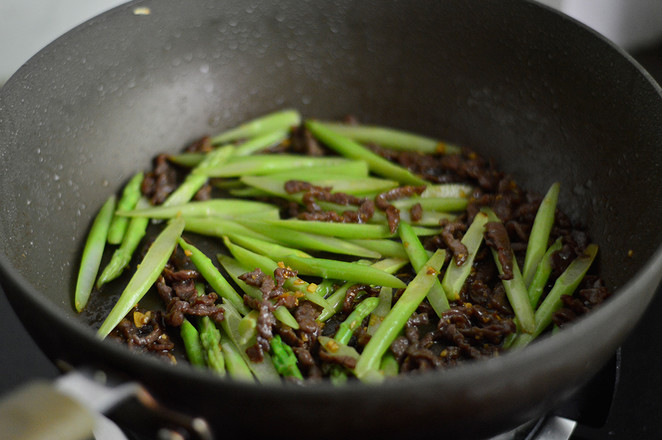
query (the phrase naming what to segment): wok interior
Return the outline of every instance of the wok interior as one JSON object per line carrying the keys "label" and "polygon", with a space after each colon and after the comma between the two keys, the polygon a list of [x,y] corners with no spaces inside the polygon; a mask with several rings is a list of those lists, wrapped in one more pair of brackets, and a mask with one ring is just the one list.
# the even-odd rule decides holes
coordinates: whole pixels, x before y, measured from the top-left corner
{"label": "wok interior", "polygon": [[125,5],[62,38],[26,65],[2,91],[2,136],[0,248],[17,271],[66,315],[76,320],[71,298],[81,247],[92,218],[105,199],[160,151],[178,151],[188,142],[285,106],[299,109],[306,117],[338,118],[350,113],[362,121],[403,128],[473,148],[513,175],[523,187],[543,193],[554,180],[562,183],[560,206],[576,220],[582,218],[601,250],[599,263],[606,282],[614,289],[625,284],[651,258],[662,239],[662,177],[659,147],[662,143],[662,104],[654,85],[615,49],[586,30],[538,6],[523,2],[467,1],[394,3],[337,1],[320,8],[317,3],[269,2],[250,9],[243,1],[201,2],[191,5],[164,1],[149,3],[150,15],[136,15],[132,5]]}

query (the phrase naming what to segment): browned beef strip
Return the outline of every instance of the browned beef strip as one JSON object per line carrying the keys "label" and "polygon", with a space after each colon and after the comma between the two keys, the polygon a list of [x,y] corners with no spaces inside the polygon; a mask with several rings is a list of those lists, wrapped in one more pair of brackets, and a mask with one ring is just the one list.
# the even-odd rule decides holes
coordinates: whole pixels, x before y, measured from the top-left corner
{"label": "browned beef strip", "polygon": [[458,222],[447,222],[444,227],[441,234],[443,241],[455,258],[456,264],[459,266],[463,264],[468,257],[468,251],[465,245],[462,243],[460,238],[456,238],[456,234],[466,232],[466,225]]}
{"label": "browned beef strip", "polygon": [[323,349],[319,349],[319,356],[322,361],[331,364],[337,364],[345,367],[349,369],[353,369],[356,365],[357,361],[356,359],[348,356],[334,356],[328,353]]}
{"label": "browned beef strip", "polygon": [[160,154],[155,158],[152,171],[146,173],[141,186],[141,190],[144,196],[149,199],[151,205],[159,205],[174,191],[177,185],[177,174],[175,169],[167,159],[167,154]]}
{"label": "browned beef strip", "polygon": [[423,209],[421,204],[419,203],[415,203],[410,209],[410,217],[412,222],[418,222],[422,219],[423,213]]}
{"label": "browned beef strip", "polygon": [[499,222],[487,222],[485,225],[485,231],[484,233],[486,244],[496,250],[499,262],[502,268],[503,273],[500,277],[504,280],[509,280],[513,279],[513,255],[507,231],[503,223]]}
{"label": "browned beef strip", "polygon": [[207,153],[213,150],[213,145],[211,141],[211,136],[204,136],[188,145],[184,150],[188,153]]}
{"label": "browned beef strip", "polygon": [[[172,357],[171,352],[174,348],[174,344],[167,334],[163,314],[159,311],[148,311],[134,307],[110,334],[109,336],[114,339],[127,344],[129,348],[135,350],[152,352],[161,355],[172,361]],[[134,313],[138,314],[134,319]],[[138,319],[139,325],[135,325]]]}

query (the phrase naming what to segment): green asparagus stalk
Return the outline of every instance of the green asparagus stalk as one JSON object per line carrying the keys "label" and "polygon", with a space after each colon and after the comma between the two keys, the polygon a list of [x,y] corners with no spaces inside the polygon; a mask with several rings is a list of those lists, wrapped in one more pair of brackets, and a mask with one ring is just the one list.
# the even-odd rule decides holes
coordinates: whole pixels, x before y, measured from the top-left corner
{"label": "green asparagus stalk", "polygon": [[238,331],[238,327],[241,320],[241,316],[237,310],[228,302],[224,301],[222,307],[224,310],[224,319],[221,323],[222,328],[232,342],[238,349],[238,353],[250,369],[254,375],[256,380],[261,383],[276,383],[280,382],[280,378],[268,353],[264,353],[264,358],[262,362],[253,362],[246,353],[246,349],[252,345],[255,341],[250,341],[243,343],[239,343]]}
{"label": "green asparagus stalk", "polygon": [[367,330],[367,333],[372,336],[376,331],[383,321],[385,317],[391,309],[392,306],[393,290],[392,288],[381,287],[378,299],[378,304],[372,312],[370,318]]}
{"label": "green asparagus stalk", "polygon": [[[238,218],[237,222],[253,231],[266,234],[270,237],[274,237],[282,244],[286,246],[295,246],[303,249],[328,252],[338,254],[370,258],[378,258],[382,255],[374,251],[359,246],[350,242],[335,237],[284,227],[290,225],[279,220],[262,220],[250,218]],[[316,222],[303,222],[306,223],[318,223]]]}
{"label": "green asparagus stalk", "polygon": [[376,144],[386,148],[401,151],[418,151],[426,153],[459,154],[461,150],[458,146],[421,135],[394,128],[370,125],[352,125],[340,123],[328,122],[323,122],[323,126],[355,141],[368,144]]}
{"label": "green asparagus stalk", "polygon": [[522,272],[524,281],[526,286],[529,287],[534,276],[536,269],[548,246],[549,236],[553,225],[560,187],[558,182],[552,185],[543,199],[534,220],[526,251],[524,266]]}
{"label": "green asparagus stalk", "polygon": [[220,332],[216,327],[216,326],[208,316],[204,316],[199,321],[199,336],[207,366],[216,373],[223,376],[226,374],[225,363],[224,357],[220,347],[221,336]]}
{"label": "green asparagus stalk", "polygon": [[[244,266],[234,259],[225,255],[219,254],[216,256],[223,267],[240,289],[250,297],[260,300],[262,299],[262,294],[259,289],[256,288],[247,284],[239,278],[239,276],[251,270],[248,267],[254,268],[258,266],[252,265]],[[299,324],[288,309],[283,306],[279,306],[274,312],[276,319],[285,324],[295,329],[299,329]],[[236,251],[239,252],[243,248],[236,246]],[[274,273],[272,272],[266,272],[264,273]]]}
{"label": "green asparagus stalk", "polygon": [[586,249],[583,255],[573,260],[565,271],[559,276],[550,292],[547,295],[535,313],[535,328],[533,332],[528,334],[519,334],[511,346],[513,348],[525,346],[541,334],[549,325],[552,322],[553,314],[562,306],[561,295],[572,295],[590,267],[596,256],[598,251],[598,246],[594,244],[590,244]]}
{"label": "green asparagus stalk", "polygon": [[[104,284],[119,277],[123,271],[129,264],[134,253],[145,234],[149,220],[148,218],[132,218],[129,223],[121,243],[119,247],[114,251],[111,259],[106,266],[97,280],[97,288],[99,288]],[[148,207],[149,203],[146,198],[141,198],[138,202],[137,207]]]}
{"label": "green asparagus stalk", "polygon": [[464,197],[411,197],[409,198],[396,200],[390,203],[402,211],[409,209],[416,204],[420,204],[424,211],[428,210],[430,211],[447,212],[464,211],[468,204],[468,199]]}
{"label": "green asparagus stalk", "polygon": [[[282,220],[264,221],[263,223],[279,226],[294,230],[322,235],[327,235],[340,238],[353,239],[382,239],[396,236],[396,234],[391,233],[388,226],[376,224],[340,223],[323,222],[287,219],[289,220]],[[426,228],[422,227],[412,227],[416,234],[420,236],[435,235],[439,233],[439,229]]]}
{"label": "green asparagus stalk", "polygon": [[113,215],[115,209],[116,197],[111,195],[106,201],[96,216],[88,234],[81,259],[80,267],[77,279],[74,301],[76,310],[80,312],[84,309],[89,299],[100,265],[107,238],[108,231]]}
{"label": "green asparagus stalk", "polygon": [[386,178],[395,180],[404,184],[421,185],[428,183],[423,179],[413,174],[406,169],[399,166],[385,159],[354,141],[326,127],[320,123],[312,120],[308,120],[304,123],[314,136],[326,145],[341,155],[353,159],[358,159],[363,160],[367,163],[370,170],[376,174]]}
{"label": "green asparagus stalk", "polygon": [[445,259],[445,254],[439,249],[427,262],[408,286],[365,347],[355,367],[355,374],[360,379],[367,379],[372,371],[377,371],[383,356],[391,344],[403,328],[409,318],[426,296],[437,278]]}
{"label": "green asparagus stalk", "polygon": [[272,356],[272,360],[277,371],[284,377],[293,377],[297,379],[303,380],[303,377],[297,365],[297,359],[293,352],[292,348],[288,344],[283,343],[279,335],[275,335],[270,341]]}
{"label": "green asparagus stalk", "polygon": [[471,270],[474,259],[483,240],[484,227],[488,220],[488,215],[480,211],[475,217],[461,241],[466,246],[468,254],[466,259],[462,265],[458,266],[456,257],[454,256],[446,271],[442,281],[442,286],[448,297],[451,301],[459,299],[461,290]]}
{"label": "green asparagus stalk", "polygon": [[[122,195],[117,204],[116,210],[130,210],[134,208],[138,202],[141,196],[141,185],[145,174],[139,171],[125,186]],[[128,226],[129,219],[121,216],[116,213],[113,217],[108,232],[108,243],[117,245],[121,243]]]}
{"label": "green asparagus stalk", "polygon": [[232,237],[232,241],[241,246],[247,249],[257,253],[274,259],[279,260],[288,255],[294,255],[306,258],[312,258],[312,256],[301,250],[284,246],[277,244],[238,234],[234,234]]}
{"label": "green asparagus stalk", "polygon": [[180,334],[183,341],[188,360],[193,365],[197,367],[205,367],[204,351],[200,339],[198,330],[189,321],[185,319],[180,327]]}
{"label": "green asparagus stalk", "polygon": [[337,157],[317,157],[286,154],[261,154],[263,155],[240,156],[236,156],[224,163],[217,164],[219,165],[206,167],[204,172],[207,177],[225,177],[256,176],[265,175],[273,173],[281,173],[290,170],[304,169],[310,167],[347,165],[350,161],[346,159]]}
{"label": "green asparagus stalk", "polygon": [[[274,176],[255,176],[247,175],[241,176],[240,181],[247,185],[274,195],[301,203],[303,193],[298,193],[290,194],[285,191],[284,184],[289,180],[295,179],[305,181],[317,186],[324,187],[331,187],[333,192],[339,192],[357,196],[361,196],[384,192],[397,187],[398,181],[372,177],[351,177],[340,174],[324,174],[320,173],[315,177],[305,180],[298,177],[300,176],[290,174],[290,177],[279,176],[275,178]],[[339,205],[348,210],[347,206]]]}
{"label": "green asparagus stalk", "polygon": [[184,228],[184,221],[180,219],[174,219],[157,237],[154,241],[115,305],[98,330],[97,335],[102,339],[106,337],[138,302],[158,278],[171,255]]}
{"label": "green asparagus stalk", "polygon": [[236,157],[247,156],[262,150],[271,146],[278,145],[289,137],[289,128],[285,130],[280,129],[265,133],[250,139],[236,146],[234,156]]}
{"label": "green asparagus stalk", "polygon": [[332,175],[335,176],[345,176],[349,178],[363,178],[368,177],[369,171],[366,163],[361,160],[347,160],[338,164],[321,165],[297,169],[295,174],[290,170],[274,173],[270,173],[267,177],[278,180],[288,180],[293,179],[311,182],[316,179],[320,179],[320,176]]}
{"label": "green asparagus stalk", "polygon": [[396,241],[388,239],[366,239],[360,238],[358,239],[346,239],[350,242],[364,248],[374,251],[384,257],[388,257],[408,259],[409,258],[402,244]]}
{"label": "green asparagus stalk", "polygon": [[219,296],[227,300],[244,316],[249,310],[245,305],[242,299],[219,271],[210,259],[201,251],[191,244],[180,238],[178,242],[180,246],[191,260],[196,268],[211,287]]}
{"label": "green asparagus stalk", "polygon": [[334,260],[318,258],[304,258],[290,255],[283,258],[283,262],[294,269],[300,274],[305,275],[313,275],[325,278],[339,279],[343,278],[346,280],[376,285],[399,288],[403,288],[407,285],[398,278],[381,270],[368,266],[360,265],[356,263]]}
{"label": "green asparagus stalk", "polygon": [[375,297],[370,297],[365,299],[355,307],[353,311],[348,316],[340,325],[334,337],[335,341],[341,344],[347,344],[356,329],[360,326],[363,321],[377,306],[379,302],[379,298]]}
{"label": "green asparagus stalk", "polygon": [[[339,312],[342,308],[346,295],[348,289],[358,283],[351,281],[345,283],[341,286],[327,298],[328,308],[323,310],[320,314],[317,319],[318,322],[325,322],[335,314]],[[398,265],[389,264],[388,268],[383,268],[383,262],[379,261],[374,263],[359,260],[356,264],[361,264],[365,266],[371,266],[380,270],[382,270],[392,274],[396,271],[391,272],[391,270],[396,269]]]}
{"label": "green asparagus stalk", "polygon": [[225,131],[213,137],[211,141],[215,145],[246,138],[250,138],[261,135],[265,133],[281,130],[288,130],[292,127],[300,125],[301,121],[301,117],[298,111],[289,109],[274,112],[249,121],[231,129]]}
{"label": "green asparagus stalk", "polygon": [[562,239],[558,238],[549,248],[540,261],[528,289],[528,294],[531,305],[534,309],[537,309],[540,298],[552,272],[552,268],[551,257],[554,252],[559,251],[562,247]]}
{"label": "green asparagus stalk", "polygon": [[255,216],[263,214],[265,219],[278,219],[278,208],[271,204],[248,200],[230,199],[214,199],[203,201],[193,201],[179,205],[169,206],[159,206],[128,210],[117,210],[118,216],[131,217],[144,217],[160,219],[169,219],[177,216],[190,217],[216,217],[230,219],[246,215],[251,216]]}
{"label": "green asparagus stalk", "polygon": [[240,224],[235,221],[220,218],[196,217],[186,217],[186,222],[185,231],[192,232],[202,235],[217,237],[221,238],[224,236],[234,237],[236,235],[248,236],[269,242],[276,242],[270,237]]}
{"label": "green asparagus stalk", "polygon": [[221,349],[224,356],[226,369],[228,374],[232,379],[240,381],[252,382],[256,381],[245,359],[242,357],[239,349],[223,329],[220,329],[221,335]]}
{"label": "green asparagus stalk", "polygon": [[234,146],[228,145],[217,149],[207,154],[203,160],[190,172],[180,186],[172,193],[168,197],[162,204],[164,206],[174,206],[183,204],[190,201],[200,189],[207,182],[208,178],[207,170],[224,163],[234,152]]}
{"label": "green asparagus stalk", "polygon": [[[270,258],[259,254],[232,243],[228,237],[224,237],[224,243],[233,255],[240,263],[246,267],[260,268],[266,274],[273,274],[275,270],[279,267],[278,263],[274,261]],[[292,277],[285,281],[284,287],[293,291],[301,293],[305,299],[314,303],[325,309],[329,307],[327,301],[321,296],[316,293],[316,286],[313,286],[297,277]],[[294,325],[289,325],[292,327],[299,327]],[[312,258],[305,258],[304,259],[309,260]],[[292,256],[292,258],[301,258]]]}
{"label": "green asparagus stalk", "polygon": [[[427,252],[409,224],[401,222],[399,228],[400,237],[411,262],[412,266],[416,272],[420,271],[429,258]],[[439,317],[445,311],[449,309],[449,303],[445,292],[438,279],[433,285],[428,294],[428,300]]]}
{"label": "green asparagus stalk", "polygon": [[[509,302],[515,314],[519,329],[526,333],[530,333],[535,329],[534,312],[529,299],[528,293],[521,274],[516,258],[513,254],[511,263],[513,275],[511,279],[503,279],[504,273],[503,268],[496,249],[490,248],[491,252],[501,278]],[[486,208],[482,211],[486,213],[490,222],[502,222],[490,208]]]}
{"label": "green asparagus stalk", "polygon": [[473,187],[467,184],[455,183],[445,183],[447,184],[427,185],[426,188],[420,196],[422,198],[467,198],[473,191]]}
{"label": "green asparagus stalk", "polygon": [[396,377],[399,373],[399,364],[396,359],[393,353],[389,351],[387,351],[382,358],[379,370],[384,377]]}

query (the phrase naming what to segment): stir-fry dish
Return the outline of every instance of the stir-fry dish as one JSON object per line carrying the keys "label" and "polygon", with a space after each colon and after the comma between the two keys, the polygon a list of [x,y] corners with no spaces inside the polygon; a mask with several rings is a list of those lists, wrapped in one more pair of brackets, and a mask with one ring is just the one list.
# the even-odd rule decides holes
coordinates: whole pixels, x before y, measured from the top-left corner
{"label": "stir-fry dish", "polygon": [[[91,295],[101,295],[111,286],[122,292],[108,314],[97,321],[98,337],[116,339],[133,349],[153,353],[175,363],[175,353],[184,353],[191,364],[231,379],[264,382],[350,381],[377,382],[405,373],[440,369],[522,348],[542,334],[554,332],[604,301],[611,294],[599,277],[588,273],[599,249],[557,206],[561,183],[551,182],[545,195],[530,193],[473,151],[398,129],[361,124],[351,117],[340,123],[303,118],[296,110],[283,110],[254,119],[213,137],[205,137],[189,145],[181,154],[162,154],[154,158],[152,168],[134,176],[119,193],[110,196],[95,218],[83,251],[74,303],[83,312]],[[157,299],[157,307],[144,306],[146,298]]]}

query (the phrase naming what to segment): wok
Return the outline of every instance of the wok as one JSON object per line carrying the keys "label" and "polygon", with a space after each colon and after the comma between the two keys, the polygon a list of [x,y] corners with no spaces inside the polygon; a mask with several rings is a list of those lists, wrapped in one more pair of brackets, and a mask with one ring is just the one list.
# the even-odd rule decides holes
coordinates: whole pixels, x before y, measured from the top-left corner
{"label": "wok", "polygon": [[[0,259],[2,286],[20,319],[49,358],[75,366],[98,368],[139,382],[168,407],[207,419],[217,434],[239,429],[251,435],[397,435],[435,432],[463,438],[475,438],[501,432],[540,416],[569,397],[608,360],[635,325],[662,278],[662,104],[659,86],[626,54],[575,21],[532,2],[509,0],[459,0],[406,2],[346,1],[320,2],[215,0],[130,2],[93,19],[59,38],[24,65],[0,91]],[[106,197],[159,152],[176,150],[204,134],[213,134],[242,121],[284,107],[298,107],[307,117],[336,118],[350,112],[363,121],[405,128],[473,148],[513,175],[524,187],[542,193],[552,181],[562,181],[561,208],[575,220],[582,219],[601,250],[598,264],[614,295],[603,307],[558,334],[517,352],[436,373],[417,375],[378,385],[288,387],[247,385],[219,379],[181,365],[174,367],[99,339],[72,307],[72,291],[81,249],[90,221]]]}

